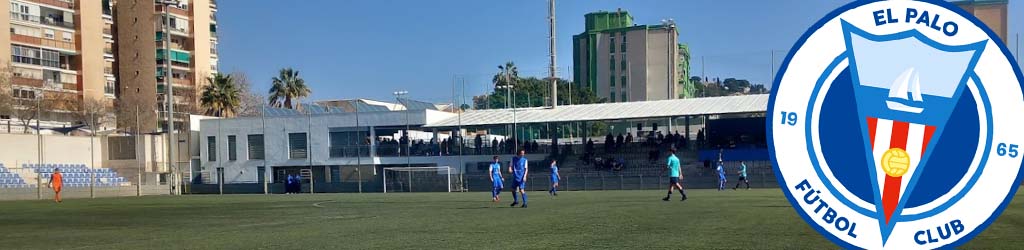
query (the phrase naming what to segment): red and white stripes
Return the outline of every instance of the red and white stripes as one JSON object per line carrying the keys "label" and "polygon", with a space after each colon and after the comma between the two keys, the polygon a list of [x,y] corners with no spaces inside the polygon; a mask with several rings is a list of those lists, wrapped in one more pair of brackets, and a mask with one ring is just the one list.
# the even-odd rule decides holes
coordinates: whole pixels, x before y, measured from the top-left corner
{"label": "red and white stripes", "polygon": [[[910,179],[913,175],[920,161],[935,130],[935,126],[926,125],[868,117],[867,122],[869,129],[869,138],[872,144],[873,159],[876,167],[876,179],[882,194],[883,211],[885,211],[886,223],[888,223]],[[881,160],[884,153],[891,148],[898,148],[906,151],[910,159],[909,167],[906,173],[900,177],[888,176],[881,168]]]}

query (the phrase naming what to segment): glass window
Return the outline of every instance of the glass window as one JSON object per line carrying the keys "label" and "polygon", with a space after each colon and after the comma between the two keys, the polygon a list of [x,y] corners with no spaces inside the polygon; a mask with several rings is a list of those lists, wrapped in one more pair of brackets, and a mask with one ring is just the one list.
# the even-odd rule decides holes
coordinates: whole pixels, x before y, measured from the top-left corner
{"label": "glass window", "polygon": [[621,102],[626,102],[629,100],[627,99],[628,95],[624,93],[621,96]]}
{"label": "glass window", "polygon": [[262,134],[255,134],[253,135],[248,135],[247,140],[247,146],[249,159],[256,160],[260,160],[265,159],[264,151],[264,139]]}
{"label": "glass window", "polygon": [[615,102],[616,98],[616,96],[615,92],[610,92],[610,95],[609,102]]}
{"label": "glass window", "polygon": [[609,86],[614,87],[616,86],[615,81],[615,76],[610,76],[609,79]]}
{"label": "glass window", "polygon": [[615,46],[616,48],[615,38],[613,35],[610,39],[609,46],[608,45],[610,54],[611,53],[615,53]]}
{"label": "glass window", "polygon": [[613,55],[611,55],[609,61],[609,65],[610,71],[614,72],[615,68],[615,61],[616,63],[615,56]]}
{"label": "glass window", "polygon": [[303,159],[308,157],[307,140],[306,133],[288,133],[289,145],[289,159]]}
{"label": "glass window", "polygon": [[208,161],[216,161],[216,137],[214,136],[208,136],[207,139],[208,159]]}
{"label": "glass window", "polygon": [[236,143],[236,136],[234,135],[229,135],[228,138],[228,153],[229,161],[233,161],[237,160]]}
{"label": "glass window", "polygon": [[626,88],[628,85],[628,80],[627,76],[622,76],[621,78],[620,85],[624,88]]}
{"label": "glass window", "polygon": [[51,29],[44,29],[44,38],[51,39],[55,39],[55,31]]}

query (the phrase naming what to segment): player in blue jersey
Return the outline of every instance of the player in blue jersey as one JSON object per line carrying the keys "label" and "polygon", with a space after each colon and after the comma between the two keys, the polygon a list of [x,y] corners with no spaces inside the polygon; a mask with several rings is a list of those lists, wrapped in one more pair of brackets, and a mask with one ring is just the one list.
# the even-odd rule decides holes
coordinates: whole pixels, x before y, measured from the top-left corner
{"label": "player in blue jersey", "polygon": [[661,200],[666,201],[670,200],[670,197],[674,188],[679,190],[679,191],[682,196],[681,201],[685,201],[687,197],[680,182],[681,177],[681,167],[680,160],[675,156],[676,150],[675,148],[669,148],[670,154],[667,161],[667,168],[669,172],[669,184],[668,193],[666,197]]}
{"label": "player in blue jersey", "polygon": [[528,160],[525,156],[525,150],[519,150],[517,156],[513,157],[510,163],[509,170],[513,176],[513,196],[514,202],[509,206],[513,207],[519,204],[518,198],[517,194],[522,196],[523,201],[522,205],[523,209],[527,207],[527,196],[525,192],[526,182],[528,174]]}
{"label": "player in blue jersey", "polygon": [[725,171],[723,164],[725,164],[721,161],[719,161],[717,165],[716,171],[718,175],[719,183],[718,191],[719,190],[720,191],[725,190],[726,183],[727,181]]}
{"label": "player in blue jersey", "polygon": [[735,190],[740,186],[740,182],[744,183],[746,185],[746,189],[750,189],[749,181],[747,178],[747,167],[743,161],[740,161],[740,168],[738,172],[739,178],[739,179],[734,189]]}
{"label": "player in blue jersey", "polygon": [[499,156],[493,156],[493,161],[489,169],[489,175],[493,185],[492,188],[492,202],[500,202],[500,193],[503,188],[503,184],[501,172],[501,167],[499,161]]}
{"label": "player in blue jersey", "polygon": [[559,172],[558,174],[557,160],[552,160],[551,165],[551,189],[549,190],[549,194],[552,195],[557,196],[557,189],[559,185],[559,181],[560,177]]}

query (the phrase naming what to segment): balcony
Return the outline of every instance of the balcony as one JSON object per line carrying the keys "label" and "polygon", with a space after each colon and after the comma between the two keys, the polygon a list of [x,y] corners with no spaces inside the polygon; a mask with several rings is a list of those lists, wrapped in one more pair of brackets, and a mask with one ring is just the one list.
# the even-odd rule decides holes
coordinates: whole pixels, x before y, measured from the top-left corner
{"label": "balcony", "polygon": [[112,67],[104,67],[104,73],[107,74],[113,75],[114,72]]}
{"label": "balcony", "polygon": [[74,29],[75,27],[74,23],[50,17],[43,17],[12,11],[10,12],[11,20],[23,21],[26,22],[39,23],[52,26]]}
{"label": "balcony", "polygon": [[33,2],[62,8],[69,9],[74,9],[75,5],[73,0],[28,0],[29,2]]}
{"label": "balcony", "polygon": [[104,27],[106,28],[103,28],[103,34],[106,36],[111,36],[111,37],[113,36],[112,31],[112,29],[108,27]]}
{"label": "balcony", "polygon": [[20,86],[41,87],[43,86],[43,80],[41,79],[36,79],[26,78],[17,76],[13,76],[15,77],[12,77],[12,85]]}
{"label": "balcony", "polygon": [[[186,17],[189,17],[190,15],[189,11],[175,6],[171,6],[168,10],[169,13]],[[164,9],[164,6],[160,4],[156,4],[158,5],[155,5],[155,11],[159,13],[163,13]]]}
{"label": "balcony", "polygon": [[110,55],[112,57],[114,53],[112,48],[104,48],[104,50],[103,50],[105,54]]}

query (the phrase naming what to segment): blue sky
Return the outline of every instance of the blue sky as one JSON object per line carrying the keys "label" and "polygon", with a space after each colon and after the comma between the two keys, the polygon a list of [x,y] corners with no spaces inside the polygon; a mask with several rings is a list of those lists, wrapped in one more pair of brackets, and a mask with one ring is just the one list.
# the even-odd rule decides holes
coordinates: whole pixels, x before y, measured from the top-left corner
{"label": "blue sky", "polygon": [[[522,76],[545,76],[547,72],[547,0],[499,1],[459,0],[416,1],[410,0],[220,0],[218,13],[220,65],[221,72],[246,72],[256,91],[265,92],[281,67],[295,67],[313,90],[312,100],[359,98],[390,100],[394,90],[408,90],[411,98],[435,102],[451,101],[453,74],[465,79],[467,97],[488,91],[491,77],[497,72],[496,66],[510,60],[516,63]],[[830,11],[848,2],[832,0],[792,1],[638,0],[561,0],[556,3],[559,77],[572,78],[572,35],[582,32],[584,23],[583,15],[592,11],[622,9],[631,12],[637,24],[657,24],[663,19],[674,19],[680,28],[680,41],[690,45],[692,75],[701,75],[703,57],[705,74],[710,77],[731,77],[751,80],[755,83],[767,83],[771,74],[771,51],[787,51],[799,36],[813,23]],[[1014,34],[1024,33],[1020,24],[1024,9],[1019,1],[1010,1],[1010,50],[1014,49]],[[786,53],[776,52],[775,63],[776,68]]]}

